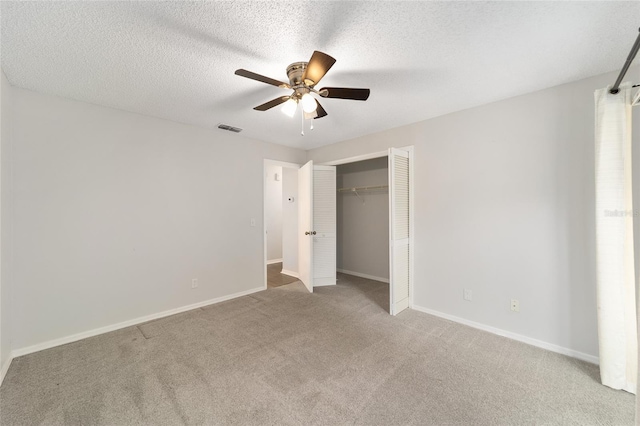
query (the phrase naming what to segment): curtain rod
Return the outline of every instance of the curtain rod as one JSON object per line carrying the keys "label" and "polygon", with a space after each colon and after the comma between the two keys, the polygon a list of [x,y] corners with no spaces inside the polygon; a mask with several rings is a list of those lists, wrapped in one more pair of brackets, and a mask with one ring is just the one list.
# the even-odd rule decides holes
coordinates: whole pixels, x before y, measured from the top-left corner
{"label": "curtain rod", "polygon": [[619,87],[624,77],[640,48],[640,34],[639,34],[634,44],[620,73],[614,85],[610,91],[611,94],[617,94],[619,91]]}

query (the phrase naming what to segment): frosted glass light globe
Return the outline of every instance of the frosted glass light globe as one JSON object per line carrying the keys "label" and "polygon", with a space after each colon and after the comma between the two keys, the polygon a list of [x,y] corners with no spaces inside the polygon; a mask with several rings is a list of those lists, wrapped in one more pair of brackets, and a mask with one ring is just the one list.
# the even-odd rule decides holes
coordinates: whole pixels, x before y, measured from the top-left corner
{"label": "frosted glass light globe", "polygon": [[309,113],[311,113],[316,110],[317,106],[317,104],[314,98],[308,93],[307,93],[302,96],[301,101],[304,112]]}

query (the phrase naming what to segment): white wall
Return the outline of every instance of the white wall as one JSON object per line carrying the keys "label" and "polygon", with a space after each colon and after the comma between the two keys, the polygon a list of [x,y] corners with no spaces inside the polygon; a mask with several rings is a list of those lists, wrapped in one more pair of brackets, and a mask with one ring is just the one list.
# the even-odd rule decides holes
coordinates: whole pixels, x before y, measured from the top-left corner
{"label": "white wall", "polygon": [[7,369],[11,355],[10,312],[11,289],[12,285],[11,278],[11,264],[12,198],[10,185],[11,179],[11,150],[12,108],[12,88],[3,73],[0,69],[0,127],[0,185],[1,189],[0,206],[0,255],[1,259],[0,266],[0,384]]}
{"label": "white wall", "polygon": [[[379,278],[387,281],[389,277],[389,194],[387,189],[380,191],[367,191],[359,194],[360,198],[351,192],[337,192],[337,268],[346,272],[353,272]],[[337,167],[337,184],[338,188],[350,187],[388,185],[388,157],[382,157],[374,159],[341,165]]]}
{"label": "white wall", "polygon": [[[15,288],[11,313],[14,350],[151,314],[227,295],[263,287],[263,159],[268,158],[297,163],[304,162],[305,152],[245,138],[229,132],[199,128],[98,106],[52,97],[14,88],[14,276]],[[199,288],[191,289],[191,278],[199,278]],[[258,226],[250,227],[250,218],[255,218]]]}
{"label": "white wall", "polygon": [[[298,205],[297,201],[298,197],[298,169],[283,167],[282,171],[283,175],[282,202],[283,224],[282,234],[283,250],[283,264],[282,269],[287,272],[298,274]],[[288,197],[293,197],[293,202],[288,201]]]}
{"label": "white wall", "polygon": [[[277,165],[267,163],[265,166],[265,216],[267,236],[267,261],[279,260],[283,258],[282,251],[282,247],[283,243],[282,236],[283,212],[282,205],[282,167]],[[279,180],[274,179],[277,174]]]}
{"label": "white wall", "polygon": [[[383,150],[391,146],[415,145],[415,305],[531,338],[574,351],[576,356],[598,354],[595,293],[594,131],[593,91],[614,82],[617,72],[599,76],[482,106],[310,151],[307,157],[317,163]],[[520,313],[510,312],[510,298],[520,299]],[[463,288],[473,289],[473,302],[463,301]],[[634,147],[640,142],[636,131]],[[637,76],[633,69],[628,76]]]}

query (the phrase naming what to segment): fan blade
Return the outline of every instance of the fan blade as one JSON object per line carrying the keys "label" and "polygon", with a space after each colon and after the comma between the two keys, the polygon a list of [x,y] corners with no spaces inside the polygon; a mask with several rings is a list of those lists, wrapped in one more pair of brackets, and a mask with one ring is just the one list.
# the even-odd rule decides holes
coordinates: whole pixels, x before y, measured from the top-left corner
{"label": "fan blade", "polygon": [[260,111],[265,111],[281,104],[285,102],[291,98],[288,96],[284,96],[272,100],[261,105],[257,106],[252,109]]}
{"label": "fan blade", "polygon": [[328,115],[327,113],[318,101],[316,99],[317,107],[316,111],[317,115],[318,116],[314,117],[315,119],[320,118],[321,118]]}
{"label": "fan blade", "polygon": [[328,87],[320,90],[319,92],[321,96],[328,98],[338,98],[343,99],[358,100],[363,101],[367,100],[370,94],[370,89],[350,88],[344,88]]}
{"label": "fan blade", "polygon": [[304,83],[311,87],[317,84],[323,77],[336,61],[334,58],[320,51],[315,51],[309,61],[302,79]]}
{"label": "fan blade", "polygon": [[244,69],[239,69],[235,71],[235,74],[241,76],[254,80],[262,82],[269,84],[286,89],[292,88],[288,83],[282,82],[274,79],[251,72]]}

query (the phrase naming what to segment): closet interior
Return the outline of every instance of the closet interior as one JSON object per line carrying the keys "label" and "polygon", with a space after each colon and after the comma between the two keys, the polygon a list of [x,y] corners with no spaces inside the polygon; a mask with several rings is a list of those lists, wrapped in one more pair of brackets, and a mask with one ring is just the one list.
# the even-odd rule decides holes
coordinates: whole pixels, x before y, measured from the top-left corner
{"label": "closet interior", "polygon": [[389,283],[389,214],[388,157],[377,158],[345,164],[337,166],[336,174],[337,196],[337,272],[340,273],[385,283]]}

